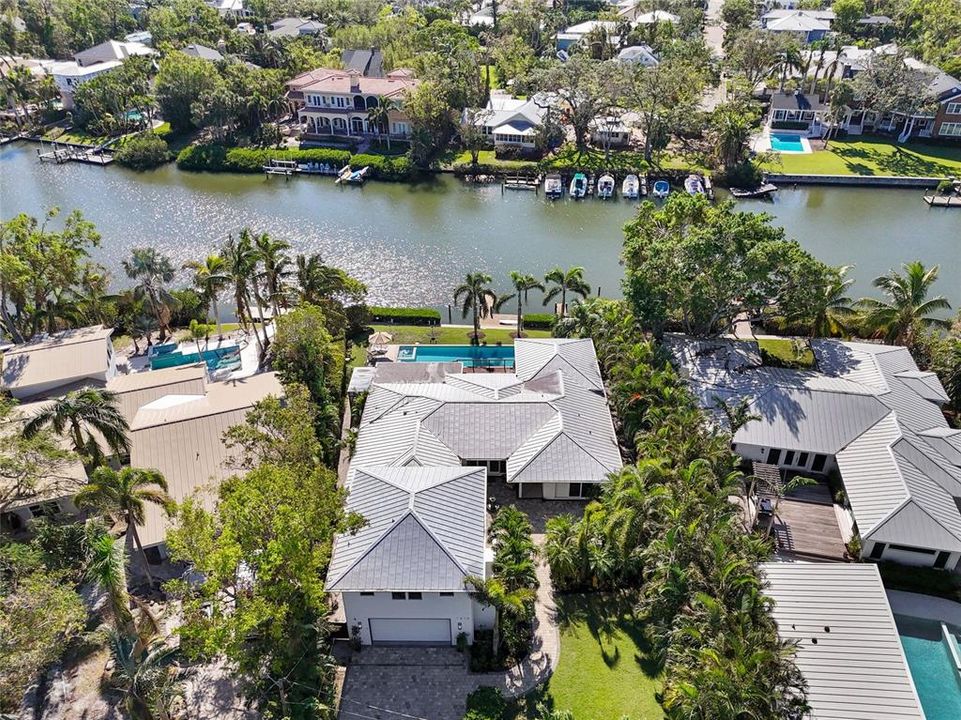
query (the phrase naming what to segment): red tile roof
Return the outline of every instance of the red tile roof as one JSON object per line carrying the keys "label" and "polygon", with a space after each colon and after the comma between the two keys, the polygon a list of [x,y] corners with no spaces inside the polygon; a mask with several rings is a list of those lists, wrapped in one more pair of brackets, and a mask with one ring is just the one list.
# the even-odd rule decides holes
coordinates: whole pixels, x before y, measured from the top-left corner
{"label": "red tile roof", "polygon": [[[289,90],[299,92],[350,94],[357,91],[351,89],[352,74],[345,70],[325,68],[317,68],[294,78],[287,83]],[[354,74],[359,87],[359,93],[389,97],[414,89],[420,83],[409,70],[399,69],[389,73],[384,77],[367,77]]]}

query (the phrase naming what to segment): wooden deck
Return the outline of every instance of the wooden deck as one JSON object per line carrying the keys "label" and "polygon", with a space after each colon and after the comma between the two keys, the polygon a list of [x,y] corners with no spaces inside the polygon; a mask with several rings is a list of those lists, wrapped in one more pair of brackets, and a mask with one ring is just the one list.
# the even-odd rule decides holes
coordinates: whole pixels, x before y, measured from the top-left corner
{"label": "wooden deck", "polygon": [[846,549],[842,540],[829,490],[825,483],[801,488],[781,501],[774,523],[773,534],[777,542],[778,554],[786,558],[809,560],[844,561]]}

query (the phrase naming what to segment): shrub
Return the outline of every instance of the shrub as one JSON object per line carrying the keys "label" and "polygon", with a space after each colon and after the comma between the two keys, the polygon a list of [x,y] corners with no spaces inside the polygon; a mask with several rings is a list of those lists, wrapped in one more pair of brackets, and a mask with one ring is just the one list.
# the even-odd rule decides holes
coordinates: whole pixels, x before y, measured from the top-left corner
{"label": "shrub", "polygon": [[468,695],[466,702],[466,713],[463,720],[501,720],[507,709],[507,702],[497,688],[485,686],[479,688]]}
{"label": "shrub", "polygon": [[172,289],[171,294],[178,302],[171,315],[171,324],[175,327],[188,327],[192,321],[205,322],[207,318],[205,304],[200,295],[192,288]]}
{"label": "shrub", "polygon": [[139,170],[143,170],[153,168],[165,163],[170,159],[168,146],[165,140],[153,132],[147,132],[128,139],[116,153],[115,158],[118,163]]}
{"label": "shrub", "polygon": [[372,322],[384,322],[394,324],[427,325],[439,325],[441,317],[438,311],[427,308],[415,308],[401,307],[397,308],[387,307],[369,307]]}
{"label": "shrub", "polygon": [[557,319],[554,314],[546,313],[530,313],[523,316],[524,329],[553,329]]}
{"label": "shrub", "polygon": [[412,167],[408,158],[404,156],[389,156],[366,154],[360,154],[350,157],[350,163],[356,169],[366,166],[370,168],[370,177],[377,179],[389,181],[400,181],[408,179],[412,171]]}
{"label": "shrub", "polygon": [[191,145],[185,148],[178,154],[176,162],[178,167],[183,170],[194,171],[225,171],[225,161],[227,150],[224,146],[212,144],[202,144],[200,145]]}

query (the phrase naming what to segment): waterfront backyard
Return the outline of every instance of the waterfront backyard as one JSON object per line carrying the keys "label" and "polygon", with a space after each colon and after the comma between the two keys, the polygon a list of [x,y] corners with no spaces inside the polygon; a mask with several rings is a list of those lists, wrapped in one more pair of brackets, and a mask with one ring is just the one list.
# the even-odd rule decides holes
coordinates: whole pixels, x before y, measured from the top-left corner
{"label": "waterfront backyard", "polygon": [[812,153],[780,154],[766,166],[767,171],[794,174],[852,175],[857,176],[911,176],[940,177],[961,175],[961,147],[933,145],[919,142],[899,144],[884,139],[863,137],[855,139],[836,139],[829,142],[826,149],[816,149]]}

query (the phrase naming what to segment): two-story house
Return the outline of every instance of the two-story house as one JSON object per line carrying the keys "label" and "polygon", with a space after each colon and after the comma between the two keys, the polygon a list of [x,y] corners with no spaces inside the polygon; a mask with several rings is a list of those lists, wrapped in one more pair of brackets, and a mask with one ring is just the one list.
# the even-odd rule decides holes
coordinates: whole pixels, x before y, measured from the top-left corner
{"label": "two-story house", "polygon": [[74,105],[73,95],[78,86],[100,75],[113,70],[120,66],[125,59],[134,56],[153,55],[157,52],[143,43],[110,40],[75,54],[74,60],[54,63],[50,71],[59,90],[64,109],[73,109]]}
{"label": "two-story house", "polygon": [[[318,68],[295,77],[287,83],[289,100],[300,124],[303,136],[360,136],[388,134],[392,137],[405,138],[411,134],[411,122],[403,108],[404,98],[420,84],[409,70],[399,69],[387,73],[385,77],[367,77],[355,71],[324,68]],[[384,99],[390,103],[386,127],[377,128],[371,120],[371,111],[378,107]]]}

